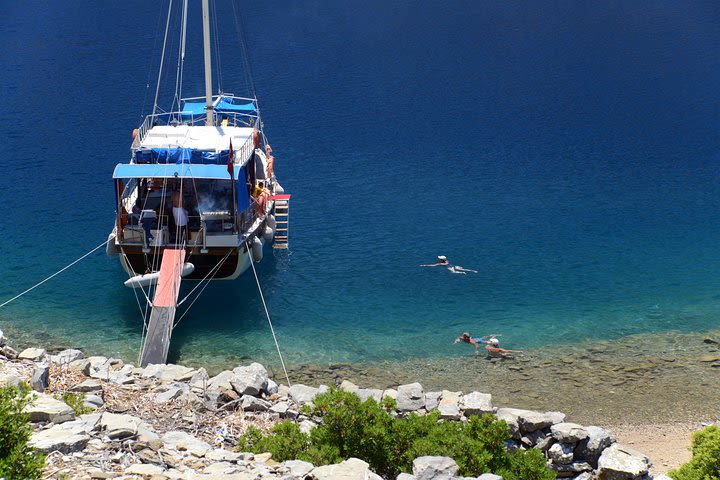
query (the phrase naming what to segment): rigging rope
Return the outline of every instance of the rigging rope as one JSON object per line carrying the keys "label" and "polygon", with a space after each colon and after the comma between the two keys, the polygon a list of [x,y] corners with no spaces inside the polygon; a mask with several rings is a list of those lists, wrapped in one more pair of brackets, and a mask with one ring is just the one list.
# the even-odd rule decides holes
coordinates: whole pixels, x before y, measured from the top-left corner
{"label": "rigging rope", "polygon": [[40,282],[29,288],[12,298],[1,304],[0,303],[0,308],[1,308],[31,291],[48,281],[74,265],[90,255],[106,244],[110,241],[109,237],[108,239],[104,241],[94,248],[58,271],[54,273]]}
{"label": "rigging rope", "polygon": [[276,336],[272,322],[269,313],[265,300],[264,296],[254,264],[252,257],[251,247],[248,241],[246,245],[250,262],[264,308],[275,344],[287,382],[289,387],[292,386],[285,365],[283,358]]}
{"label": "rigging rope", "polygon": [[172,8],[172,0],[170,0],[168,8],[168,14],[167,18],[162,51],[161,56],[158,78],[153,108],[152,115],[154,116],[156,112],[157,108],[160,87],[166,47]]}

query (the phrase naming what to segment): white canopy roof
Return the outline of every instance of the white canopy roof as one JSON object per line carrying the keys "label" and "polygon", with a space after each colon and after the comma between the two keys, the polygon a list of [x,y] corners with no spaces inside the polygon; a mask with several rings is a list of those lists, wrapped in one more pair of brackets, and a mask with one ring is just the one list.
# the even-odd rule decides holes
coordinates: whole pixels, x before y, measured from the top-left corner
{"label": "white canopy roof", "polygon": [[234,151],[238,150],[251,140],[253,128],[247,127],[219,126],[196,126],[180,125],[176,126],[161,125],[150,128],[139,148],[178,148],[220,152],[219,151],[228,150],[231,138]]}

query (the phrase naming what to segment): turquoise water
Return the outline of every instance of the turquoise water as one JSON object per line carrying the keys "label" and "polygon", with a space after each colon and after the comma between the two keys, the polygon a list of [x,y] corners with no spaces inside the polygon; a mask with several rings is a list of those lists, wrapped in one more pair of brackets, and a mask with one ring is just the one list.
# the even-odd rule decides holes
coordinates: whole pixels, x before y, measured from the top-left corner
{"label": "turquoise water", "polygon": [[[448,4],[430,1],[390,4],[370,1],[360,5],[348,2],[255,4],[244,14],[255,81],[280,180],[292,195],[290,252],[267,252],[258,270],[280,343],[289,364],[444,358],[468,352],[450,342],[460,333],[502,333],[506,346],[525,349],[669,330],[703,331],[720,327],[719,180],[720,13],[715,3],[563,3],[552,6],[514,2]],[[7,112],[0,144],[0,299],[10,298],[105,240],[113,221],[111,172],[116,163],[128,160],[130,135],[151,103],[158,45],[156,26],[165,7],[137,2],[89,6],[26,2],[8,6],[0,24],[0,39],[11,47],[0,51],[0,87]],[[133,360],[140,345],[141,315],[118,262],[99,253],[0,311],[0,327],[25,337]],[[211,285],[175,330],[169,360],[220,365],[250,359],[276,364],[277,356],[252,276]],[[220,40],[230,53],[223,57],[223,86],[237,95],[247,86],[232,31]],[[419,268],[441,254],[479,274],[455,275],[441,268]],[[200,74],[186,79],[186,93],[200,95]],[[218,12],[232,12],[227,3],[218,2]],[[186,72],[200,60],[189,56]]]}

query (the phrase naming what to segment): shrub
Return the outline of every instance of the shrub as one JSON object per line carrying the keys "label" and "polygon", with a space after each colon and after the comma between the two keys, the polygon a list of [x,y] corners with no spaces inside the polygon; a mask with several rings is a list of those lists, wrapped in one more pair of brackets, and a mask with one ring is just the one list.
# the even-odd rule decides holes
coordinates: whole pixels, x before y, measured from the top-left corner
{"label": "shrub", "polygon": [[28,414],[23,413],[23,409],[32,400],[29,396],[30,390],[26,384],[22,383],[20,387],[8,386],[0,388],[0,478],[13,479],[37,479],[41,477],[45,462],[45,456],[31,449],[27,444],[31,434]]}
{"label": "shrub", "polygon": [[692,456],[691,461],[681,466],[678,470],[669,472],[669,476],[675,480],[720,480],[720,428],[716,426],[710,426],[692,435]]}
{"label": "shrub", "polygon": [[491,415],[471,416],[468,423],[441,421],[437,410],[423,417],[412,412],[407,418],[396,418],[390,412],[395,406],[391,399],[379,404],[372,399],[362,402],[357,395],[334,388],[312,400],[315,406],[305,412],[323,421],[308,434],[302,433],[297,425],[290,421],[278,424],[265,436],[257,429],[251,429],[239,440],[239,449],[257,452],[270,451],[276,460],[301,459],[317,465],[336,463],[353,456],[367,462],[375,472],[387,478],[394,478],[399,473],[412,471],[412,461],[419,456],[433,455],[450,456],[458,463],[460,475],[473,476],[491,472],[500,473],[509,480],[552,480],[556,475],[547,468],[542,452],[536,451],[509,453],[503,443],[510,438],[506,423]]}
{"label": "shrub", "polygon": [[73,409],[76,415],[81,415],[93,412],[92,408],[85,405],[84,402],[85,398],[85,394],[76,394],[67,392],[62,394],[62,396],[56,395],[54,396],[58,399],[61,400]]}

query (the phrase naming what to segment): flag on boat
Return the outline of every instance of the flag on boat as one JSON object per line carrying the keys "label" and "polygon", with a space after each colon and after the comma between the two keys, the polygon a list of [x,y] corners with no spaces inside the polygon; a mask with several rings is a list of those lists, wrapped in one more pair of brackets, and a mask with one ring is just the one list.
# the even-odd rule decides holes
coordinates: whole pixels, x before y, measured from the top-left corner
{"label": "flag on boat", "polygon": [[231,180],[234,180],[234,167],[233,169],[234,161],[234,152],[232,144],[232,139],[230,139],[229,153],[228,158],[227,169],[230,175]]}

